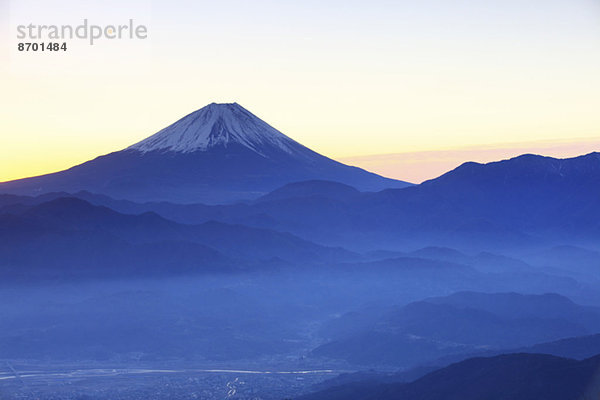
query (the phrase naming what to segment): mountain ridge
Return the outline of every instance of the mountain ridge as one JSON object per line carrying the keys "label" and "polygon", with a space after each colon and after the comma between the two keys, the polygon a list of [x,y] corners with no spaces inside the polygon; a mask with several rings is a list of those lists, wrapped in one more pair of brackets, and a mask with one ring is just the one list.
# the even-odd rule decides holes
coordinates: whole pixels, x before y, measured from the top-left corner
{"label": "mountain ridge", "polygon": [[516,353],[489,357],[471,358],[434,371],[410,383],[395,383],[383,384],[378,382],[366,381],[345,384],[300,397],[303,400],[340,400],[351,398],[358,400],[389,399],[408,400],[474,400],[478,399],[501,400],[522,400],[539,399],[558,400],[595,398],[600,390],[595,374],[600,363],[600,355],[580,361],[543,354]]}
{"label": "mountain ridge", "polygon": [[410,183],[383,177],[359,168],[343,164],[313,151],[281,133],[237,104],[219,104],[213,103],[184,117],[153,135],[122,150],[103,155],[60,172],[0,183],[0,193],[36,195],[52,192],[76,193],[82,190],[109,196],[115,199],[141,202],[154,201],[166,201],[184,204],[198,203],[225,204],[255,199],[286,184],[307,180],[327,180],[343,183],[364,191],[375,191],[391,188],[408,187]]}

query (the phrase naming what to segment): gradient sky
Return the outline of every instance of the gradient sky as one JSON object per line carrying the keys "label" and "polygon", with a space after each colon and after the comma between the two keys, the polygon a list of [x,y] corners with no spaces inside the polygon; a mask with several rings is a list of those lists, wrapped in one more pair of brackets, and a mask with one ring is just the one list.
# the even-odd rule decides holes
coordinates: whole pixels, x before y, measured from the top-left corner
{"label": "gradient sky", "polygon": [[[0,0],[0,181],[60,170],[107,152],[119,150],[150,135],[188,113],[211,102],[237,102],[289,136],[319,152],[396,178],[417,181],[433,177],[466,158],[484,161],[525,151],[563,156],[600,149],[600,0],[523,0],[305,1],[176,1]],[[131,19],[148,26],[148,40],[102,41],[91,47],[84,42],[70,42],[67,53],[18,53],[15,27],[20,24],[80,24],[84,17],[97,24],[121,24]]]}

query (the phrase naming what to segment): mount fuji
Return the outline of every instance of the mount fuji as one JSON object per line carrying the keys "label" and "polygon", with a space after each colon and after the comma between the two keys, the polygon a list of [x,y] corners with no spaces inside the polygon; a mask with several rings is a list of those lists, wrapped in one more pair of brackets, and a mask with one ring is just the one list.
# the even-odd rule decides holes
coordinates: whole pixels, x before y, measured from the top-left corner
{"label": "mount fuji", "polygon": [[27,195],[36,195],[51,192],[77,192],[83,190],[107,195],[116,198],[137,201],[166,201],[182,203],[198,203],[217,204],[257,198],[277,188],[290,183],[309,180],[325,180],[343,183],[364,191],[377,191],[385,189],[407,187],[409,183],[382,177],[359,168],[348,166],[321,155],[298,143],[269,125],[236,103],[226,104],[212,103],[188,115],[153,135],[123,150],[111,153],[60,172],[29,178],[0,183],[0,192]]}

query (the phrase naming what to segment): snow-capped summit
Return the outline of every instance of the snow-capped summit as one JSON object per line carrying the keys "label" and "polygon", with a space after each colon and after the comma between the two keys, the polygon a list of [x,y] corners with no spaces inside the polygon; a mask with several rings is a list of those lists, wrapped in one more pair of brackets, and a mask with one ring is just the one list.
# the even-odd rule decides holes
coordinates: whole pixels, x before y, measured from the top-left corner
{"label": "snow-capped summit", "polygon": [[217,146],[226,146],[231,143],[237,143],[263,155],[262,149],[266,146],[271,147],[276,147],[291,154],[298,144],[277,130],[254,115],[243,107],[236,103],[212,103],[191,113],[153,135],[127,148],[144,152],[159,150],[164,151],[172,151],[185,153],[197,151],[204,151]]}

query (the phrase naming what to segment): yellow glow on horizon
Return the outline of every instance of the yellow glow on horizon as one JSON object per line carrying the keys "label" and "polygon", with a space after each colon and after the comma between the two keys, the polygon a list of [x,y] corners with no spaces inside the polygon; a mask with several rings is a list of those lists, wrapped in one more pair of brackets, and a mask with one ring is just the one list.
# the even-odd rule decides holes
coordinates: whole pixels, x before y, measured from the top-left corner
{"label": "yellow glow on horizon", "polygon": [[568,141],[564,140],[497,144],[486,146],[469,146],[461,148],[457,148],[399,153],[393,154],[381,154],[339,158],[342,162],[360,167],[387,177],[418,183],[435,178],[455,168],[468,161],[485,163],[503,160],[526,154],[535,154],[558,158],[569,158],[600,151],[600,137],[593,139],[583,139]]}

